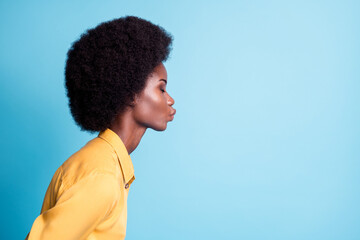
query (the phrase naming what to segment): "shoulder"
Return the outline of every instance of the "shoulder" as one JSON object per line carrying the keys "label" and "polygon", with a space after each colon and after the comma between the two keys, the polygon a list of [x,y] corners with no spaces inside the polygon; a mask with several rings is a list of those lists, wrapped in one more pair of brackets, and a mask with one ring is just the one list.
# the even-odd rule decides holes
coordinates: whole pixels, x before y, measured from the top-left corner
{"label": "shoulder", "polygon": [[74,183],[95,173],[104,173],[112,175],[116,177],[118,174],[118,162],[116,153],[112,146],[102,139],[97,137],[90,141],[83,147],[78,151],[68,158],[61,166],[62,170],[62,174],[63,180],[69,184],[74,184]]}

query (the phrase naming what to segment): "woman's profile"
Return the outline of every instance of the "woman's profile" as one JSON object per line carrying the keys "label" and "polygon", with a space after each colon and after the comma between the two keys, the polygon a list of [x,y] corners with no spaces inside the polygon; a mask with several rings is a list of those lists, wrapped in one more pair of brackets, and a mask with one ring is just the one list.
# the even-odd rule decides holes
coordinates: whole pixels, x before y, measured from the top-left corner
{"label": "woman's profile", "polygon": [[135,179],[133,165],[129,154],[135,150],[148,127],[160,132],[167,128],[167,123],[173,119],[175,113],[174,100],[166,91],[167,73],[163,63],[168,57],[173,38],[162,28],[138,17],[128,16],[103,23],[85,32],[72,46],[68,52],[65,70],[65,84],[72,116],[80,129],[99,134],[66,160],[56,171],[47,189],[40,214],[34,222],[26,239],[33,240],[46,239],[77,240],[82,239],[101,240],[124,239],[126,234],[127,214],[127,198],[130,186]]}

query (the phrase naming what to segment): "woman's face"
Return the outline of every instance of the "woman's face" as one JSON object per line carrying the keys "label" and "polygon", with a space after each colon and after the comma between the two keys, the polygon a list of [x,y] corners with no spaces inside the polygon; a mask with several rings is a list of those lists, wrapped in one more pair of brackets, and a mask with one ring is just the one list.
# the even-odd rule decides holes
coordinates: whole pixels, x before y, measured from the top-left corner
{"label": "woman's face", "polygon": [[134,118],[137,123],[146,127],[151,128],[157,131],[162,131],[166,129],[168,122],[173,120],[176,110],[171,106],[174,104],[174,100],[169,94],[166,90],[167,78],[167,72],[163,64],[161,63],[154,69],[153,73],[149,75],[145,87],[141,93],[135,96],[135,102],[133,110],[133,114]]}

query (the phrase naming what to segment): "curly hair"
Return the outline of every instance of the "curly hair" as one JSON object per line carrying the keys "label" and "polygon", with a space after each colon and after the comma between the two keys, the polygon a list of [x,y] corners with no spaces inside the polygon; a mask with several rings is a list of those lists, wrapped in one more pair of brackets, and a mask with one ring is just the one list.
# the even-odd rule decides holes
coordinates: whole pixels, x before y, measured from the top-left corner
{"label": "curly hair", "polygon": [[76,123],[80,126],[81,130],[92,132],[102,131],[109,127],[117,115],[123,113],[127,106],[131,106],[135,95],[139,93],[144,89],[147,78],[156,66],[162,62],[166,61],[171,50],[172,36],[161,27],[141,18],[132,16],[129,16],[102,23],[92,29],[87,30],[78,40],[73,43],[67,54],[67,58],[65,70],[65,85],[71,113]]}

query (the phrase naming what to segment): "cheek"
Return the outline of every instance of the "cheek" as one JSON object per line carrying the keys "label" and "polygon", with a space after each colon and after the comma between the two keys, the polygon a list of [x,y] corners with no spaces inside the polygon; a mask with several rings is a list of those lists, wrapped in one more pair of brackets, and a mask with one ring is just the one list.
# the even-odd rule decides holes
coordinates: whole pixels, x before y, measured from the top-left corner
{"label": "cheek", "polygon": [[154,95],[146,95],[144,96],[140,111],[144,114],[150,117],[154,118],[162,114],[166,114],[167,107],[163,96],[161,95],[156,95],[152,94]]}

